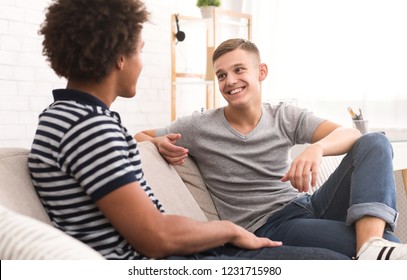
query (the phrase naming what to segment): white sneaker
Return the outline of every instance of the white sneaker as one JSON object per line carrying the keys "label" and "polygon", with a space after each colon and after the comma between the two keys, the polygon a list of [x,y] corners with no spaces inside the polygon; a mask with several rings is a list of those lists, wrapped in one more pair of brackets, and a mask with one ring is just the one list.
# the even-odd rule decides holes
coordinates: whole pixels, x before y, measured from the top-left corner
{"label": "white sneaker", "polygon": [[382,238],[372,237],[363,245],[359,251],[358,256],[355,258],[358,260],[407,260],[407,245],[405,244],[397,243],[386,240]]}

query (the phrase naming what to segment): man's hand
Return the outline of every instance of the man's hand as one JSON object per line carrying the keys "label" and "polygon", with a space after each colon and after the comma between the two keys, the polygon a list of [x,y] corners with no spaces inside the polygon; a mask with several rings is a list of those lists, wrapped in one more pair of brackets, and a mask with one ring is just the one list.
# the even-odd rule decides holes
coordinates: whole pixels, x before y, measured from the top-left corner
{"label": "man's hand", "polygon": [[[318,175],[320,165],[322,160],[323,152],[322,148],[318,145],[315,144],[310,146],[293,161],[289,170],[281,180],[282,182],[290,181],[293,187],[297,189],[300,192],[306,192],[309,190],[309,186],[315,187]],[[311,177],[311,182],[309,181]]]}
{"label": "man's hand", "polygon": [[262,237],[258,237],[252,233],[239,226],[235,225],[238,231],[237,237],[233,239],[230,243],[235,246],[244,249],[252,250],[255,249],[259,249],[265,247],[277,247],[282,245],[282,241],[274,241],[268,238]]}
{"label": "man's hand", "polygon": [[176,165],[182,165],[185,161],[188,156],[188,149],[181,147],[176,145],[176,141],[181,138],[181,134],[176,134],[172,133],[164,136],[155,138],[155,143],[158,150],[162,156],[169,164]]}

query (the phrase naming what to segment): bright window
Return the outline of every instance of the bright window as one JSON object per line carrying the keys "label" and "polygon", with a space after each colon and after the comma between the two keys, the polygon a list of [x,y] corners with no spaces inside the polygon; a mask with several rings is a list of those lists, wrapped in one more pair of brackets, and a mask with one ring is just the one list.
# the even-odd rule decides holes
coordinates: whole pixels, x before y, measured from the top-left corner
{"label": "bright window", "polygon": [[264,60],[269,66],[269,76],[263,86],[263,99],[268,100],[294,100],[300,106],[304,106],[318,114],[345,125],[351,125],[351,119],[346,109],[349,105],[355,110],[362,109],[365,117],[369,119],[370,127],[407,129],[407,1],[399,0],[278,0],[271,1],[263,0],[252,1],[245,0],[242,5],[244,12],[252,13],[254,22],[253,39],[260,48]]}

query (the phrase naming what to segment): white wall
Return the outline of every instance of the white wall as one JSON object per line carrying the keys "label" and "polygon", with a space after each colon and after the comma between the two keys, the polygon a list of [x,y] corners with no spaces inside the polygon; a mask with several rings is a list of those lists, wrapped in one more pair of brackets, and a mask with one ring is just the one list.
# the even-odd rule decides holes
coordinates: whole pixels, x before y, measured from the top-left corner
{"label": "white wall", "polygon": [[[307,1],[287,0],[223,0],[222,9],[240,9],[253,15],[253,39],[259,47],[264,61],[269,65],[269,76],[264,84],[264,99],[298,99],[298,105],[309,107],[313,111],[345,125],[351,125],[346,108],[350,104],[356,111],[359,106],[370,116],[370,125],[378,127],[389,126],[399,128],[407,128],[407,85],[405,76],[407,67],[406,44],[407,21],[405,1],[395,0],[359,0],[333,1],[311,0]],[[48,66],[41,52],[41,38],[37,33],[40,24],[44,18],[44,9],[50,0],[0,0],[0,147],[11,146],[30,147],[37,123],[37,116],[52,100],[52,89],[65,86],[65,80],[57,78]],[[144,69],[139,80],[137,95],[134,99],[118,99],[111,108],[120,113],[126,126],[132,134],[144,129],[163,126],[170,122],[170,14],[177,13],[199,17],[200,13],[195,0],[144,0],[152,15],[151,23],[146,24],[143,35],[146,44],[143,51]],[[336,71],[343,61],[336,56],[330,58],[328,51],[336,51],[338,44],[345,37],[348,31],[358,43],[355,48],[365,59],[359,61],[354,68],[348,56],[348,71],[342,75]],[[311,37],[316,28],[327,30],[324,37]],[[323,53],[309,46],[314,42],[324,43]],[[375,21],[381,18],[381,9],[390,20]],[[363,44],[370,43],[368,53],[363,53]],[[378,93],[379,99],[368,101],[373,93]],[[371,68],[370,75],[363,72],[366,64]],[[353,30],[350,21],[357,25],[360,15],[360,26]],[[302,33],[301,42],[297,44],[293,43]],[[306,16],[314,10],[319,10],[310,18]],[[178,98],[187,102],[192,96]],[[363,26],[363,38],[357,35]],[[317,67],[310,68],[318,58]],[[351,52],[353,48],[341,48]],[[393,56],[396,51],[403,55]],[[346,92],[347,98],[341,95]],[[335,5],[329,7],[328,2]],[[400,28],[398,33],[394,28]],[[353,87],[349,82],[355,82]]]}
{"label": "white wall", "polygon": [[1,0],[0,3],[0,146],[27,146],[29,141],[32,137],[38,113],[51,101],[50,90],[62,82],[53,75],[52,71],[47,67],[41,54],[41,43],[37,34],[38,26],[43,18],[43,9],[46,1],[31,1]]}
{"label": "white wall", "polygon": [[[0,147],[30,147],[37,123],[38,114],[52,102],[52,89],[66,86],[65,80],[58,78],[48,66],[42,54],[42,38],[37,34],[40,24],[44,19],[44,10],[50,0],[0,0]],[[135,133],[143,129],[166,125],[170,122],[170,14],[177,13],[199,16],[200,12],[193,0],[146,0],[145,2],[152,15],[151,22],[145,25],[143,36],[146,44],[143,52],[144,68],[138,83],[137,97],[130,99],[119,99],[113,104],[111,109],[119,112],[126,126],[130,132]]]}
{"label": "white wall", "polygon": [[407,0],[286,0],[245,0],[247,9],[252,13],[257,28],[253,39],[259,46],[265,61],[271,70],[264,84],[263,97],[267,99],[296,99],[299,106],[306,107],[318,114],[345,125],[351,125],[351,119],[346,109],[349,105],[355,110],[362,109],[372,128],[393,128],[401,130],[407,130],[407,51]]}

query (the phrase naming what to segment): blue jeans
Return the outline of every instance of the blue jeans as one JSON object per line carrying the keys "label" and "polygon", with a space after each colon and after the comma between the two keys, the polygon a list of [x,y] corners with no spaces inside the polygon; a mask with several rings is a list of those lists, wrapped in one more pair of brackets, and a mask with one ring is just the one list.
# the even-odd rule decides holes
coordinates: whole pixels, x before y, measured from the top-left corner
{"label": "blue jeans", "polygon": [[174,256],[166,258],[172,260],[240,260],[246,259],[257,260],[349,260],[349,257],[334,251],[323,248],[288,246],[283,246],[259,249],[257,250],[246,250],[227,245],[224,246],[205,251],[197,254],[185,256]]}
{"label": "blue jeans", "polygon": [[352,257],[356,255],[356,240],[354,222],[365,216],[372,216],[380,218],[387,222],[383,238],[400,243],[400,240],[389,232],[394,230],[398,214],[396,207],[396,190],[392,164],[393,153],[391,145],[386,137],[380,133],[370,133],[359,138],[353,147],[344,158],[338,167],[321,187],[312,195],[305,195],[295,200],[274,215],[261,227],[256,231],[256,235],[268,237],[273,240],[282,241],[284,245],[297,246],[306,246],[327,248]]}

